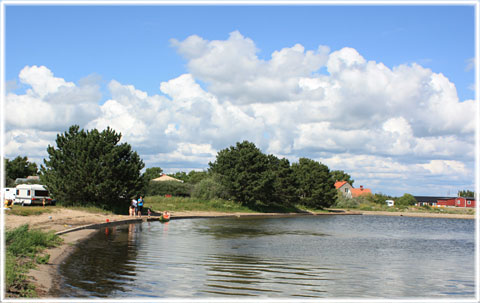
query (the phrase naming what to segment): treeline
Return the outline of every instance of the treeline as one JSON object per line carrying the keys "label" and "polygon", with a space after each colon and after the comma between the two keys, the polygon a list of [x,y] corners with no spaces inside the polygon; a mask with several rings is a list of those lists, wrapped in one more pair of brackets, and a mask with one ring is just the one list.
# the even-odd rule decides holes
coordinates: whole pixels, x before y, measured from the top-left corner
{"label": "treeline", "polygon": [[16,178],[25,178],[29,176],[36,176],[38,173],[38,168],[36,163],[28,161],[28,159],[26,156],[22,157],[18,156],[12,160],[7,159],[9,158],[4,158],[5,180],[4,187],[14,187]]}
{"label": "treeline", "polygon": [[406,193],[400,197],[395,197],[379,193],[362,195],[357,197],[351,198],[345,197],[342,193],[338,192],[336,201],[334,206],[340,208],[355,208],[370,207],[373,205],[382,206],[386,206],[386,200],[394,200],[396,208],[406,208],[413,205],[417,202],[415,198],[410,194]]}
{"label": "treeline", "polygon": [[191,172],[187,174],[183,172],[170,175],[186,183],[170,182],[150,182],[146,190],[147,195],[158,195],[175,193],[182,196],[191,196],[196,198],[209,199],[219,198],[234,200],[252,209],[259,210],[293,210],[297,204],[312,208],[321,208],[330,207],[336,200],[336,191],[334,187],[335,177],[340,175],[349,180],[350,176],[341,171],[331,172],[327,166],[311,159],[301,158],[298,163],[291,164],[286,158],[280,159],[273,155],[266,155],[251,142],[245,141],[218,152],[215,162],[210,163],[207,172]]}
{"label": "treeline", "polygon": [[[118,212],[126,212],[131,199],[140,195],[161,195],[190,196],[203,199],[224,199],[234,201],[255,210],[294,210],[297,205],[318,209],[358,202],[358,199],[347,200],[338,195],[333,182],[343,180],[353,184],[354,180],[346,173],[338,170],[332,171],[324,164],[308,158],[300,158],[298,162],[292,163],[287,159],[265,154],[252,143],[247,141],[240,142],[218,152],[215,161],[210,162],[207,171],[178,172],[170,175],[185,182],[152,182],[151,180],[162,175],[163,171],[160,167],[147,168],[143,174],[144,162],[128,143],[121,143],[121,134],[109,128],[101,131],[94,129],[86,131],[74,124],[65,132],[57,135],[56,146],[47,146],[48,157],[38,171],[37,165],[28,161],[27,157],[18,157],[13,160],[5,159],[5,185],[14,186],[14,179],[40,174],[40,183],[46,186],[59,205],[67,205],[96,206]],[[365,198],[381,204],[389,197],[381,194],[376,194]],[[396,204],[411,204],[413,196],[407,194],[396,200]],[[471,191],[461,191],[462,195],[472,195]]]}

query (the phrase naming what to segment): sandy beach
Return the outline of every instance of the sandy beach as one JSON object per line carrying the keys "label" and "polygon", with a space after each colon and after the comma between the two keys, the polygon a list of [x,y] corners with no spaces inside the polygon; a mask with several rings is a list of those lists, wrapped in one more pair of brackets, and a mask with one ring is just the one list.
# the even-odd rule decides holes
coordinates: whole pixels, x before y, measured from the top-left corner
{"label": "sandy beach", "polygon": [[[109,225],[122,224],[131,220],[141,222],[141,220],[147,220],[147,216],[144,216],[140,219],[122,215],[95,214],[83,211],[67,209],[56,210],[54,212],[33,216],[23,216],[11,215],[6,212],[4,225],[8,229],[17,227],[28,223],[32,229],[40,229],[46,231],[53,231],[60,235],[64,241],[61,246],[49,249],[45,252],[51,255],[48,264],[40,265],[34,270],[30,270],[31,281],[36,287],[38,295],[42,298],[46,298],[50,297],[49,293],[54,290],[59,280],[58,272],[58,267],[63,261],[73,250],[76,244],[86,239],[100,227]],[[427,213],[372,211],[345,211],[339,210],[338,212],[328,213],[319,213],[316,215],[371,215],[394,216],[431,217],[442,218],[475,219],[475,215],[431,213]],[[274,214],[252,213],[230,213],[189,211],[191,212],[171,212],[172,219],[180,219],[204,217],[229,217],[252,216],[297,216],[306,214]]]}

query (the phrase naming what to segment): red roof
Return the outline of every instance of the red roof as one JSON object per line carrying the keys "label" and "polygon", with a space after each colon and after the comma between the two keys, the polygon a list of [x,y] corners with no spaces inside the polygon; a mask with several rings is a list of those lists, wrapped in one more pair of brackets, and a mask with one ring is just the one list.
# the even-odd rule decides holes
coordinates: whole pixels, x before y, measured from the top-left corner
{"label": "red roof", "polygon": [[338,189],[347,183],[347,181],[336,181],[334,185],[336,189]]}
{"label": "red roof", "polygon": [[361,188],[352,188],[351,191],[352,197],[356,197],[367,194],[372,194],[371,190],[367,188],[359,187]]}

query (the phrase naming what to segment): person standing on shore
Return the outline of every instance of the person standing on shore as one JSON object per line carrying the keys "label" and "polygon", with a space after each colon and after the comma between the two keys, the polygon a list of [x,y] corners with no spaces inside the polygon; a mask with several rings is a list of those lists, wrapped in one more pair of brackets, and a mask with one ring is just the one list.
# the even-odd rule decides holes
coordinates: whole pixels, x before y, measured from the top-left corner
{"label": "person standing on shore", "polygon": [[137,200],[133,199],[132,199],[131,203],[131,207],[132,211],[131,214],[132,216],[136,216],[137,214]]}
{"label": "person standing on shore", "polygon": [[140,198],[139,197],[137,205],[138,207],[138,213],[139,217],[141,217],[142,209],[143,209],[144,201],[141,195]]}

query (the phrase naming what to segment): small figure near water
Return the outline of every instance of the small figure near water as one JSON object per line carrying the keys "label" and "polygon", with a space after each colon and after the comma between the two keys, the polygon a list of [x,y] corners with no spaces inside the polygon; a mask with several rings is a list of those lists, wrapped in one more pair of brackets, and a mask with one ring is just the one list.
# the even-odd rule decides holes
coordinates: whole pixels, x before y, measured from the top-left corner
{"label": "small figure near water", "polygon": [[160,221],[163,222],[168,222],[170,219],[170,213],[168,211],[164,211],[161,217],[160,216]]}
{"label": "small figure near water", "polygon": [[138,213],[139,217],[141,217],[144,203],[144,201],[142,197],[143,196],[140,196],[137,203]]}
{"label": "small figure near water", "polygon": [[136,216],[137,212],[137,200],[133,199],[132,198],[130,209],[130,216]]}

